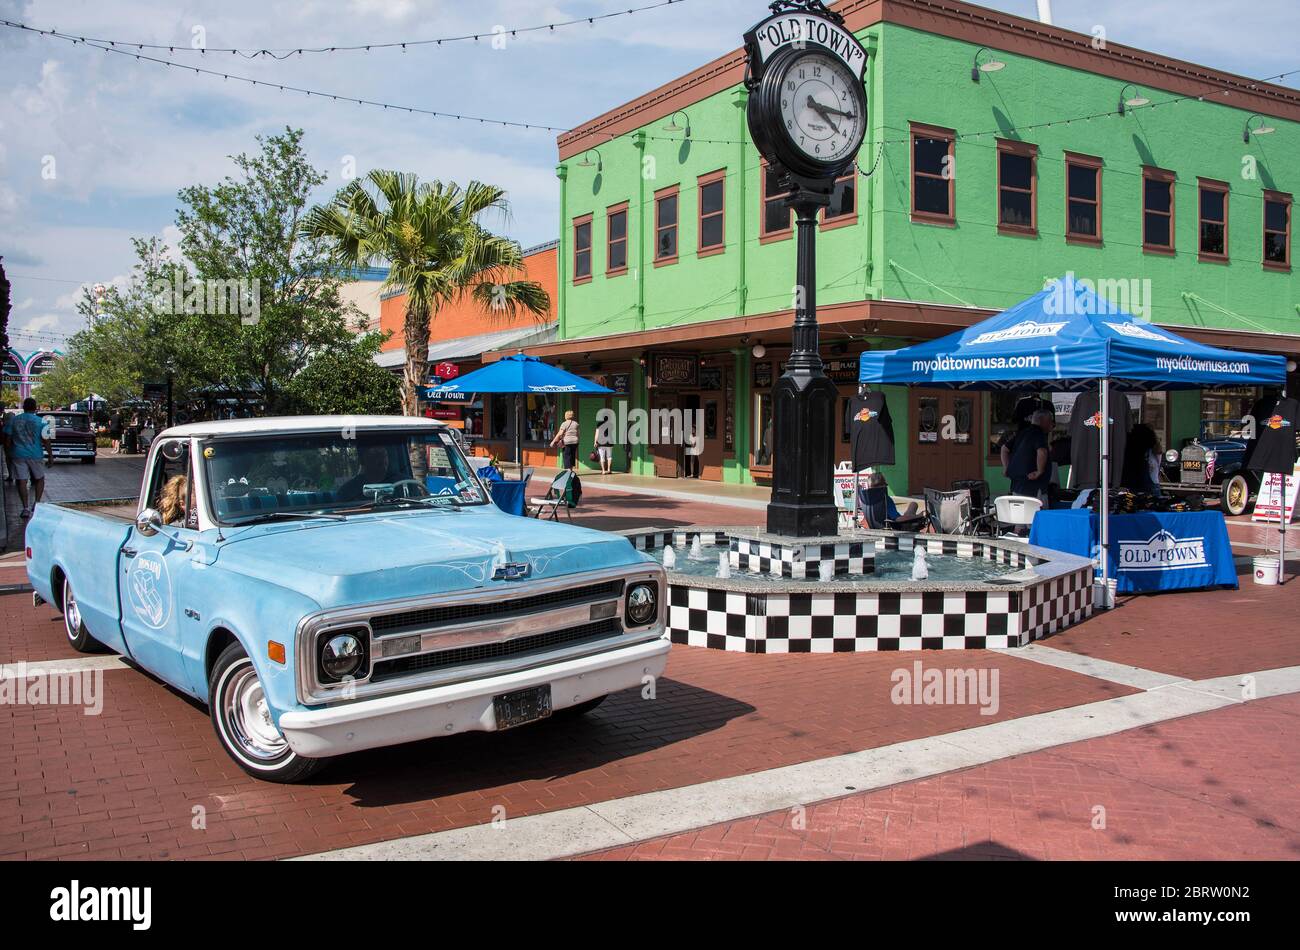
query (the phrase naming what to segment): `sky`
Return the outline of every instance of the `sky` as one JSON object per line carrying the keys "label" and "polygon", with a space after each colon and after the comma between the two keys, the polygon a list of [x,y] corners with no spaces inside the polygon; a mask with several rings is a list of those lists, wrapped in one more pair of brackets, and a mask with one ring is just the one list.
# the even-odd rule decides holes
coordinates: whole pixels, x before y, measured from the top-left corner
{"label": "sky", "polygon": [[[316,200],[327,200],[353,169],[392,168],[459,183],[476,177],[508,189],[511,217],[488,224],[528,246],[556,238],[558,207],[556,133],[496,127],[346,104],[188,72],[0,26],[0,254],[14,286],[10,341],[21,352],[54,347],[84,324],[74,308],[84,285],[123,283],[132,263],[131,237],[157,236],[175,245],[176,191],[192,183],[215,183],[233,170],[228,156],[257,148],[253,136],[298,127],[311,162],[329,175]],[[398,49],[296,55],[280,60],[190,50],[197,35],[208,47],[271,49],[405,41],[526,27],[646,5],[656,0],[193,0],[127,3],[110,0],[0,0],[0,18],[76,35],[140,43],[176,44],[176,52],[146,51],[151,55],[262,80],[381,102],[569,128],[602,113],[737,47],[744,29],[766,16],[767,0],[692,0],[606,21],[505,38],[503,50],[485,40]],[[1216,0],[1052,0],[1054,23],[1086,33],[1101,25],[1109,40],[1261,79],[1300,67],[1300,5],[1293,0],[1263,0],[1233,5],[1229,16]],[[987,0],[986,7],[1035,18],[1036,0]]]}

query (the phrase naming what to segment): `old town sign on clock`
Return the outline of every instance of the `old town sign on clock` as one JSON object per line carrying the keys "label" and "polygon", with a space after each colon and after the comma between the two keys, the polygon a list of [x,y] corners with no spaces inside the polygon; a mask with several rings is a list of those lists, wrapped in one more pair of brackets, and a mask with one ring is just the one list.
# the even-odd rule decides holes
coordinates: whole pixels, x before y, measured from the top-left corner
{"label": "old town sign on clock", "polygon": [[773,14],[745,34],[748,65],[747,85],[751,92],[747,116],[751,135],[762,156],[791,173],[808,179],[823,180],[837,178],[855,159],[866,132],[866,100],[863,84],[867,55],[861,44],[843,25],[843,18],[817,0],[778,0],[770,5]]}

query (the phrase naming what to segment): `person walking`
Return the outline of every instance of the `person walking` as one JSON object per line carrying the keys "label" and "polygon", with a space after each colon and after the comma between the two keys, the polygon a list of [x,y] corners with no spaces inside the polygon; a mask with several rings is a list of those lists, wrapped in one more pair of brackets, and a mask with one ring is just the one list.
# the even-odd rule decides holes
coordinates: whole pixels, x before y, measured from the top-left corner
{"label": "person walking", "polygon": [[[21,516],[25,520],[31,516],[34,505],[42,500],[45,481],[45,463],[52,465],[52,442],[45,420],[36,414],[37,404],[35,399],[29,397],[23,401],[23,412],[10,418],[5,426],[4,435],[7,453],[12,471],[16,481],[22,507]],[[32,489],[29,497],[29,481]]]}
{"label": "person walking", "polygon": [[594,441],[594,447],[601,470],[602,475],[612,475],[612,460],[613,438],[609,431],[609,424],[597,425]]}
{"label": "person walking", "polygon": [[112,443],[112,448],[113,454],[120,454],[124,423],[123,413],[120,409],[113,412],[110,418],[109,428],[109,432]]}
{"label": "person walking", "polygon": [[571,409],[564,413],[564,420],[550,443],[551,447],[562,447],[562,468],[571,472],[575,471],[577,450],[580,440],[579,424],[574,418],[574,413]]}

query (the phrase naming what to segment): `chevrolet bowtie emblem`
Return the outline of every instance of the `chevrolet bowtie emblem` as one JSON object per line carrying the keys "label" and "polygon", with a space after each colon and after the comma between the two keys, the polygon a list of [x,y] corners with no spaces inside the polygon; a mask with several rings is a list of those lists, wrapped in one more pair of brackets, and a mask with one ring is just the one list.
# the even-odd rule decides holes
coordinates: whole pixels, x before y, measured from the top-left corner
{"label": "chevrolet bowtie emblem", "polygon": [[496,566],[493,577],[497,580],[515,580],[526,578],[530,572],[530,564],[527,562],[509,562]]}

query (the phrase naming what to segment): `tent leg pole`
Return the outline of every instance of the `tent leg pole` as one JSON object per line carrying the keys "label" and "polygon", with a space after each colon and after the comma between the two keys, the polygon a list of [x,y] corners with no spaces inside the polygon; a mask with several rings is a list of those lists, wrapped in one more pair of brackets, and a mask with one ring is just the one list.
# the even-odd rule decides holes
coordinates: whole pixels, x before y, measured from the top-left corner
{"label": "tent leg pole", "polygon": [[1099,427],[1100,437],[1100,507],[1099,528],[1101,577],[1103,586],[1102,601],[1103,607],[1108,609],[1114,606],[1110,598],[1109,573],[1109,497],[1110,463],[1109,429],[1110,425],[1109,386],[1109,379],[1101,379],[1100,401],[1101,423]]}
{"label": "tent leg pole", "polygon": [[517,393],[515,396],[515,427],[516,431],[515,446],[515,461],[518,468],[520,477],[522,477],[522,452],[521,448],[522,440],[522,427],[521,398]]}
{"label": "tent leg pole", "polygon": [[1286,504],[1288,488],[1288,476],[1283,472],[1281,479],[1281,491],[1279,511],[1279,529],[1280,533],[1279,548],[1279,576],[1278,580],[1279,586],[1285,582],[1286,530],[1288,521]]}

